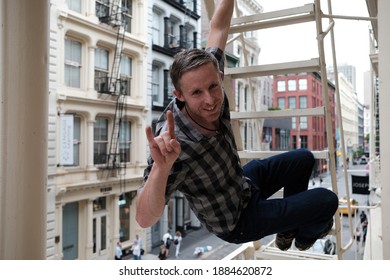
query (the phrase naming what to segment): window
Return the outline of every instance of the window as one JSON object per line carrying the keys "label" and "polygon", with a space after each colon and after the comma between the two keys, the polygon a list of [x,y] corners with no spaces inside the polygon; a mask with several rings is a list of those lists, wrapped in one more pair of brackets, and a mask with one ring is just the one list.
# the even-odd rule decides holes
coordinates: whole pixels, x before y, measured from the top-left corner
{"label": "window", "polygon": [[79,166],[80,164],[80,149],[81,139],[80,141],[81,133],[81,121],[80,117],[76,116],[74,116],[73,119],[73,164],[65,165],[66,166]]}
{"label": "window", "polygon": [[94,125],[94,164],[103,164],[107,163],[107,158],[108,136],[108,120],[103,118],[97,118]]}
{"label": "window", "polygon": [[75,11],[79,13],[81,13],[81,0],[66,0],[66,3],[69,9]]}
{"label": "window", "polygon": [[295,109],[296,107],[296,97],[294,96],[290,97],[288,97],[289,110],[290,109]]}
{"label": "window", "polygon": [[296,80],[288,80],[288,90],[291,91],[296,91]]}
{"label": "window", "polygon": [[132,0],[121,0],[122,4],[123,16],[124,17],[123,19],[126,24],[126,31],[130,33],[131,31],[132,26],[131,22],[133,13]]}
{"label": "window", "polygon": [[152,29],[152,44],[158,45],[159,46],[163,46],[162,41],[162,36],[160,28],[162,25],[161,13],[158,12],[160,11],[153,10]]}
{"label": "window", "polygon": [[197,47],[195,46],[194,45],[194,40],[193,36],[195,29],[194,27],[188,24],[186,24],[184,28],[184,38],[181,38],[182,41],[183,39],[182,47],[186,48]]}
{"label": "window", "polygon": [[292,121],[291,129],[292,127],[292,129],[296,129],[296,117],[292,117],[291,121]]}
{"label": "window", "polygon": [[278,129],[275,131],[279,132],[279,149],[282,150],[288,150],[289,148],[289,140],[290,134],[289,136],[289,131],[284,129]]}
{"label": "window", "polygon": [[152,66],[152,99],[153,105],[157,105],[162,106],[163,104],[163,92],[162,88],[163,82],[162,76],[163,77],[162,69],[161,65],[154,63]]}
{"label": "window", "polygon": [[244,33],[244,37],[247,38],[253,38],[254,36],[254,32],[252,31],[247,31]]}
{"label": "window", "polygon": [[120,158],[120,162],[130,162],[130,158],[131,140],[131,122],[127,121],[122,121],[120,126],[119,149]]}
{"label": "window", "polygon": [[299,79],[298,82],[299,90],[307,90],[307,79]]}
{"label": "window", "polygon": [[240,111],[240,107],[241,91],[242,85],[243,84],[239,83],[237,85],[237,93],[235,97],[236,97],[236,110],[237,112]]}
{"label": "window", "polygon": [[80,77],[81,71],[80,71],[82,59],[81,48],[81,43],[77,41],[70,39],[65,39],[65,58],[64,65],[65,63],[64,76],[64,81],[66,86],[71,87],[80,88]]}
{"label": "window", "polygon": [[285,98],[279,98],[277,99],[278,105],[277,107],[281,109],[285,109]]}
{"label": "window", "polygon": [[107,205],[106,198],[107,197],[100,197],[94,200],[93,201],[93,212],[104,210],[105,210]]}
{"label": "window", "polygon": [[95,13],[98,18],[101,19],[103,18],[106,19],[109,17],[110,7],[110,0],[97,0],[96,2],[95,9]]}
{"label": "window", "polygon": [[286,91],[286,85],[284,80],[280,81],[277,81],[277,90],[278,92],[282,92]]}
{"label": "window", "polygon": [[168,70],[164,70],[164,76],[167,76],[168,83],[167,88],[168,86],[168,93],[167,91],[168,100],[170,101],[174,99],[174,97],[173,90],[175,89],[173,84],[172,81],[169,76],[169,72]]}
{"label": "window", "polygon": [[183,4],[186,8],[187,9],[196,13],[196,5],[193,4],[197,2],[195,1],[183,1],[181,0],[180,3],[184,3]]}
{"label": "window", "polygon": [[121,90],[121,94],[130,96],[131,95],[131,91],[132,71],[132,60],[130,57],[126,56],[122,56],[121,58],[120,67],[120,78]]}
{"label": "window", "polygon": [[248,106],[249,108],[248,103],[248,86],[245,86],[244,91],[244,111],[248,111]]}
{"label": "window", "polygon": [[300,147],[302,148],[306,148],[307,150],[308,146],[308,137],[306,136],[301,136],[301,143]]}
{"label": "window", "polygon": [[120,227],[119,234],[120,242],[124,242],[130,240],[130,215],[131,197],[131,192],[127,192],[120,196],[118,201],[119,207],[119,211]]}
{"label": "window", "polygon": [[307,97],[305,96],[300,96],[299,99],[300,108],[303,109],[303,108],[307,108]]}
{"label": "window", "polygon": [[101,48],[97,48],[95,51],[95,89],[99,92],[108,93],[110,89],[109,87],[108,70],[109,58],[109,54],[108,50]]}
{"label": "window", "polygon": [[293,149],[297,149],[297,136],[293,135],[292,138],[292,147]]}
{"label": "window", "polygon": [[300,129],[308,129],[308,121],[307,117],[300,117]]}
{"label": "window", "polygon": [[248,150],[248,144],[249,146],[248,141],[248,124],[245,120],[244,125],[244,150]]}
{"label": "window", "polygon": [[168,26],[166,32],[168,35],[168,45],[170,48],[174,48],[179,46],[179,39],[178,41],[179,35],[178,37],[179,32],[179,28],[178,19],[172,18],[168,18]]}

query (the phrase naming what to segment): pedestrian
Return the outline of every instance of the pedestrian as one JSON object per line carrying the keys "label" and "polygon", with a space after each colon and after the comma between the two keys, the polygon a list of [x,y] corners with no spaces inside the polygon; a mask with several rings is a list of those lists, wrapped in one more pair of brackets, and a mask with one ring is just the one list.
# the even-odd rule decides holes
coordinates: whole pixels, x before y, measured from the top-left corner
{"label": "pedestrian", "polygon": [[162,240],[163,242],[164,247],[165,245],[166,257],[170,256],[169,255],[170,248],[172,241],[172,236],[168,230],[163,236]]}
{"label": "pedestrian", "polygon": [[180,253],[180,248],[182,241],[182,235],[180,231],[176,231],[176,233],[174,237],[174,244],[176,248],[175,255],[177,259]]}
{"label": "pedestrian", "polygon": [[134,260],[140,260],[141,252],[140,245],[139,247],[138,241],[134,241],[132,247],[132,255]]}
{"label": "pedestrian", "polygon": [[122,260],[122,254],[123,256],[122,250],[122,246],[120,242],[118,241],[116,246],[115,253],[115,260]]}
{"label": "pedestrian", "polygon": [[360,221],[362,229],[363,237],[362,243],[365,243],[366,239],[368,223],[368,219],[366,214],[363,209],[360,215]]}
{"label": "pedestrian", "polygon": [[368,225],[368,220],[367,218],[361,223],[362,227],[363,237],[362,243],[365,243],[366,242],[366,238]]}
{"label": "pedestrian", "polygon": [[367,219],[367,215],[365,214],[364,210],[363,210],[360,215],[360,223],[363,224],[363,222]]}
{"label": "pedestrian", "polygon": [[166,248],[164,244],[161,244],[160,246],[160,250],[158,256],[159,259],[161,260],[165,260],[167,259],[167,255]]}
{"label": "pedestrian", "polygon": [[142,240],[137,233],[136,236],[134,240],[134,242],[137,241],[140,248],[141,253],[140,255],[140,259],[141,259],[144,252],[144,250],[142,244]]}
{"label": "pedestrian", "polygon": [[[297,149],[261,160],[252,160],[242,167],[230,122],[230,111],[228,98],[223,88],[224,53],[234,6],[234,0],[220,0],[210,22],[210,31],[205,50],[197,49],[185,49],[176,54],[170,69],[170,75],[174,88],[173,93],[175,97],[165,109],[156,124],[156,130],[154,136],[150,125],[145,129],[150,151],[147,167],[144,172],[144,181],[137,194],[137,204],[136,219],[141,227],[150,227],[160,219],[166,204],[175,191],[182,192],[199,220],[208,230],[227,242],[243,243],[260,239],[267,235],[276,234],[276,246],[282,250],[288,250],[295,239],[295,247],[301,250],[308,250],[317,239],[326,236],[333,226],[333,217],[338,207],[338,196],[330,190],[320,187],[308,189],[309,181],[315,161],[313,153],[306,149]],[[284,187],[283,199],[268,199],[275,193]]]}
{"label": "pedestrian", "polygon": [[357,226],[355,230],[354,238],[356,241],[356,245],[357,251],[358,253],[360,249],[361,233],[359,229],[359,226]]}
{"label": "pedestrian", "polygon": [[330,239],[328,239],[325,241],[324,248],[324,253],[330,255],[335,255],[336,251],[336,243]]}

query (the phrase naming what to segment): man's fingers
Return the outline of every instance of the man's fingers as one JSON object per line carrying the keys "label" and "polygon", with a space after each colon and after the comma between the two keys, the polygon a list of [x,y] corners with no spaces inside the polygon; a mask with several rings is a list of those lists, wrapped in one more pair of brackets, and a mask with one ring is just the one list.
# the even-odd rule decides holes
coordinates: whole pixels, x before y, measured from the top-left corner
{"label": "man's fingers", "polygon": [[180,154],[181,150],[181,146],[179,142],[175,139],[171,139],[170,144],[172,148],[175,153]]}
{"label": "man's fingers", "polygon": [[166,113],[167,118],[168,130],[171,139],[175,139],[176,138],[175,134],[174,125],[174,119],[173,114],[169,109]]}
{"label": "man's fingers", "polygon": [[154,142],[154,136],[152,130],[153,129],[149,126],[147,126],[145,130],[146,132],[147,139],[149,143],[149,144]]}

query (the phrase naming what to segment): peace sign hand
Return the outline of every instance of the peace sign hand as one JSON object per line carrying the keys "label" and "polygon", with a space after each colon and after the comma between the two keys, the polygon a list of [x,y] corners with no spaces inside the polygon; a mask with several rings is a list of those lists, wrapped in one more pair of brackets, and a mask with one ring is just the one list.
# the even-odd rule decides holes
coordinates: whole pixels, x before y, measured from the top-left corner
{"label": "peace sign hand", "polygon": [[146,128],[146,134],[150,149],[151,156],[153,159],[155,164],[160,166],[164,166],[170,169],[180,154],[181,150],[180,143],[176,139],[174,128],[174,120],[173,113],[169,110],[166,112],[168,129],[157,136],[155,138],[149,125]]}

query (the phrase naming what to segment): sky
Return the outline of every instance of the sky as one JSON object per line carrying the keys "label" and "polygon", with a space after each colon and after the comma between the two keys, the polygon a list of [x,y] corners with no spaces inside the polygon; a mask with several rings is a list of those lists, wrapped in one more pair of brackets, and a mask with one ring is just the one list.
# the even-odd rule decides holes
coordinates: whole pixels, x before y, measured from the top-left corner
{"label": "sky", "polygon": [[[315,22],[311,22],[285,27],[272,28],[259,31],[259,37],[258,42],[261,48],[259,59],[259,64],[266,64],[302,60],[307,60],[313,58],[318,57],[318,51],[316,37]],[[335,39],[337,64],[347,63],[356,67],[357,91],[360,100],[362,100],[364,87],[363,78],[364,73],[370,69],[370,64],[368,56],[369,52],[369,30],[370,22],[363,20],[355,20],[335,19],[334,33]],[[367,17],[368,16],[366,4],[366,0],[332,0],[332,14],[337,15]],[[266,12],[301,6],[307,4],[314,3],[314,0],[257,0]],[[326,65],[332,65],[332,57],[330,33],[325,40]],[[321,7],[324,14],[328,14],[328,10],[327,1],[321,0]],[[323,25],[323,29],[327,28],[329,20],[324,18]]]}

